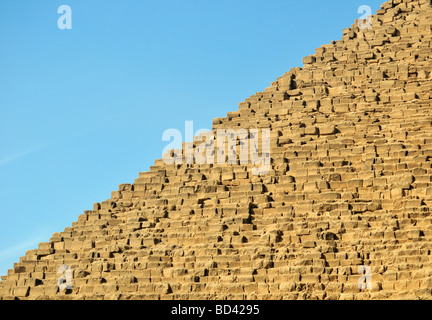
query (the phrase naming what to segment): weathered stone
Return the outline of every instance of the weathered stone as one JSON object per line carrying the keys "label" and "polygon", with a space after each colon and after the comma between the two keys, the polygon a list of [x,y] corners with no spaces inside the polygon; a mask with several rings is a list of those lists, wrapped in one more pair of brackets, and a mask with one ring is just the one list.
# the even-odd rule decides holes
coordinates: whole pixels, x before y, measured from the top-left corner
{"label": "weathered stone", "polygon": [[[256,176],[252,162],[242,163],[239,151],[230,163],[184,163],[190,144],[167,153],[183,163],[166,164],[158,158],[148,172],[140,172],[134,183],[122,184],[111,195],[111,199],[94,204],[93,210],[86,210],[73,224],[21,258],[0,282],[0,299],[229,299],[233,297],[244,299],[400,299],[432,299],[431,280],[432,217],[429,210],[432,200],[432,116],[430,67],[432,6],[425,0],[388,0],[372,19],[372,30],[362,30],[358,24],[344,30],[342,39],[316,49],[316,54],[303,58],[304,68],[293,68],[266,88],[240,103],[239,109],[213,121],[213,131],[245,129],[248,137],[254,136],[250,129],[270,129],[269,171]],[[222,142],[217,139],[207,159],[222,154]],[[238,139],[234,144],[224,146],[231,151],[252,144]],[[373,280],[367,288],[358,285],[366,280],[369,270]],[[260,147],[264,139],[259,133],[256,141]],[[194,138],[196,149],[203,136]],[[59,283],[71,286],[60,290]]]}

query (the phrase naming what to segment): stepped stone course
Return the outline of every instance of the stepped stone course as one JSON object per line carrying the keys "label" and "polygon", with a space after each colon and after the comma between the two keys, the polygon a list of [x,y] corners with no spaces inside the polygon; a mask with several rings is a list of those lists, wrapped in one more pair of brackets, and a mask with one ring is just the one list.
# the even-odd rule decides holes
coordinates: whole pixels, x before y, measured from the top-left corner
{"label": "stepped stone course", "polygon": [[[273,82],[271,86],[240,103],[238,110],[213,121],[213,129],[270,129],[271,164],[269,173],[260,176],[252,174],[253,165],[231,164],[166,164],[160,159],[146,172],[140,173],[133,184],[121,184],[108,200],[95,204],[93,210],[85,211],[71,227],[53,235],[48,243],[41,243],[37,249],[28,251],[0,282],[0,299],[422,299],[432,299],[432,7],[429,0],[393,0],[385,2],[373,17],[371,29],[361,29],[357,23],[343,31],[342,39],[316,49],[316,54],[303,58],[304,68],[294,68]],[[70,266],[72,282],[70,288],[59,288],[59,267],[63,265]],[[370,288],[359,288],[360,266],[370,266],[372,279]],[[202,140],[196,136],[195,147]]]}

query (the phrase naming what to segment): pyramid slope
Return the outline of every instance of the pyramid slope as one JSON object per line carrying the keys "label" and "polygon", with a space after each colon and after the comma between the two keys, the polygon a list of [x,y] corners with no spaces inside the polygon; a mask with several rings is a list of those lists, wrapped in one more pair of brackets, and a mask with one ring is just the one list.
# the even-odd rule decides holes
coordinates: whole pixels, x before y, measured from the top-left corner
{"label": "pyramid slope", "polygon": [[[239,104],[239,109],[213,121],[213,129],[271,129],[271,168],[268,174],[260,176],[252,175],[252,166],[239,164],[227,165],[168,165],[158,159],[148,172],[141,172],[133,184],[122,184],[109,200],[95,204],[93,210],[84,212],[71,227],[53,235],[48,243],[41,243],[38,249],[28,251],[0,283],[0,299],[341,299],[432,299],[432,219],[430,208],[432,201],[432,99],[432,8],[428,0],[394,0],[386,2],[373,18],[372,29],[364,30],[355,25],[344,30],[342,39],[318,48],[315,55],[304,58],[304,68],[295,68],[272,83],[270,87]],[[58,268],[63,265],[70,267],[72,288],[63,290],[58,289]],[[372,278],[371,288],[360,289],[358,269],[362,266],[370,267]]]}

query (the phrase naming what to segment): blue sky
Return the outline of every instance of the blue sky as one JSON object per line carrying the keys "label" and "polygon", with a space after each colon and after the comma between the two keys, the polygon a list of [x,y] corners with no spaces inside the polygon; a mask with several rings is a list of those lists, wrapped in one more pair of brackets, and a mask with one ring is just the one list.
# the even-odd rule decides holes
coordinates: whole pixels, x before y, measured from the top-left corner
{"label": "blue sky", "polygon": [[[356,10],[362,5],[369,5],[375,13],[383,1],[369,0],[296,1],[280,0],[181,0],[174,1],[118,0],[48,0],[44,1],[2,0],[0,4],[0,219],[0,274],[5,275],[26,251],[37,247],[38,242],[47,242],[52,234],[70,226],[84,210],[92,210],[94,202],[107,200],[120,183],[132,183],[140,171],[145,171],[159,159],[166,144],[161,138],[166,129],[175,128],[184,132],[185,121],[194,121],[194,129],[211,128],[213,118],[225,116],[227,112],[237,110],[239,102],[265,88],[291,68],[302,66],[302,57],[315,53],[315,48],[341,38],[343,30],[361,16]],[[59,30],[57,23],[61,15],[56,10],[64,4],[72,8],[72,30]]]}

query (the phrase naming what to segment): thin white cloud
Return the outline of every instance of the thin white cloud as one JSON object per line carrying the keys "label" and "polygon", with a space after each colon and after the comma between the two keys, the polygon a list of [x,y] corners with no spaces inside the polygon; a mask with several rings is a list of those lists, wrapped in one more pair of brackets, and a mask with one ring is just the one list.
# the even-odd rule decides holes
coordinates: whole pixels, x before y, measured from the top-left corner
{"label": "thin white cloud", "polygon": [[40,144],[35,146],[34,146],[25,150],[22,152],[15,154],[10,155],[0,159],[0,166],[2,166],[19,159],[29,155],[35,152],[36,152],[46,146],[46,144]]}
{"label": "thin white cloud", "polygon": [[2,199],[8,196],[12,190],[17,186],[15,185],[13,185],[5,191],[1,191],[1,190],[0,188],[1,193],[0,194],[0,199]]}
{"label": "thin white cloud", "polygon": [[47,234],[43,234],[31,239],[21,243],[19,243],[15,245],[1,251],[0,252],[0,261],[6,260],[10,258],[12,258],[18,255],[23,256],[24,256],[26,251],[32,249],[37,249],[39,243],[44,241],[45,239],[46,241],[49,236]]}

